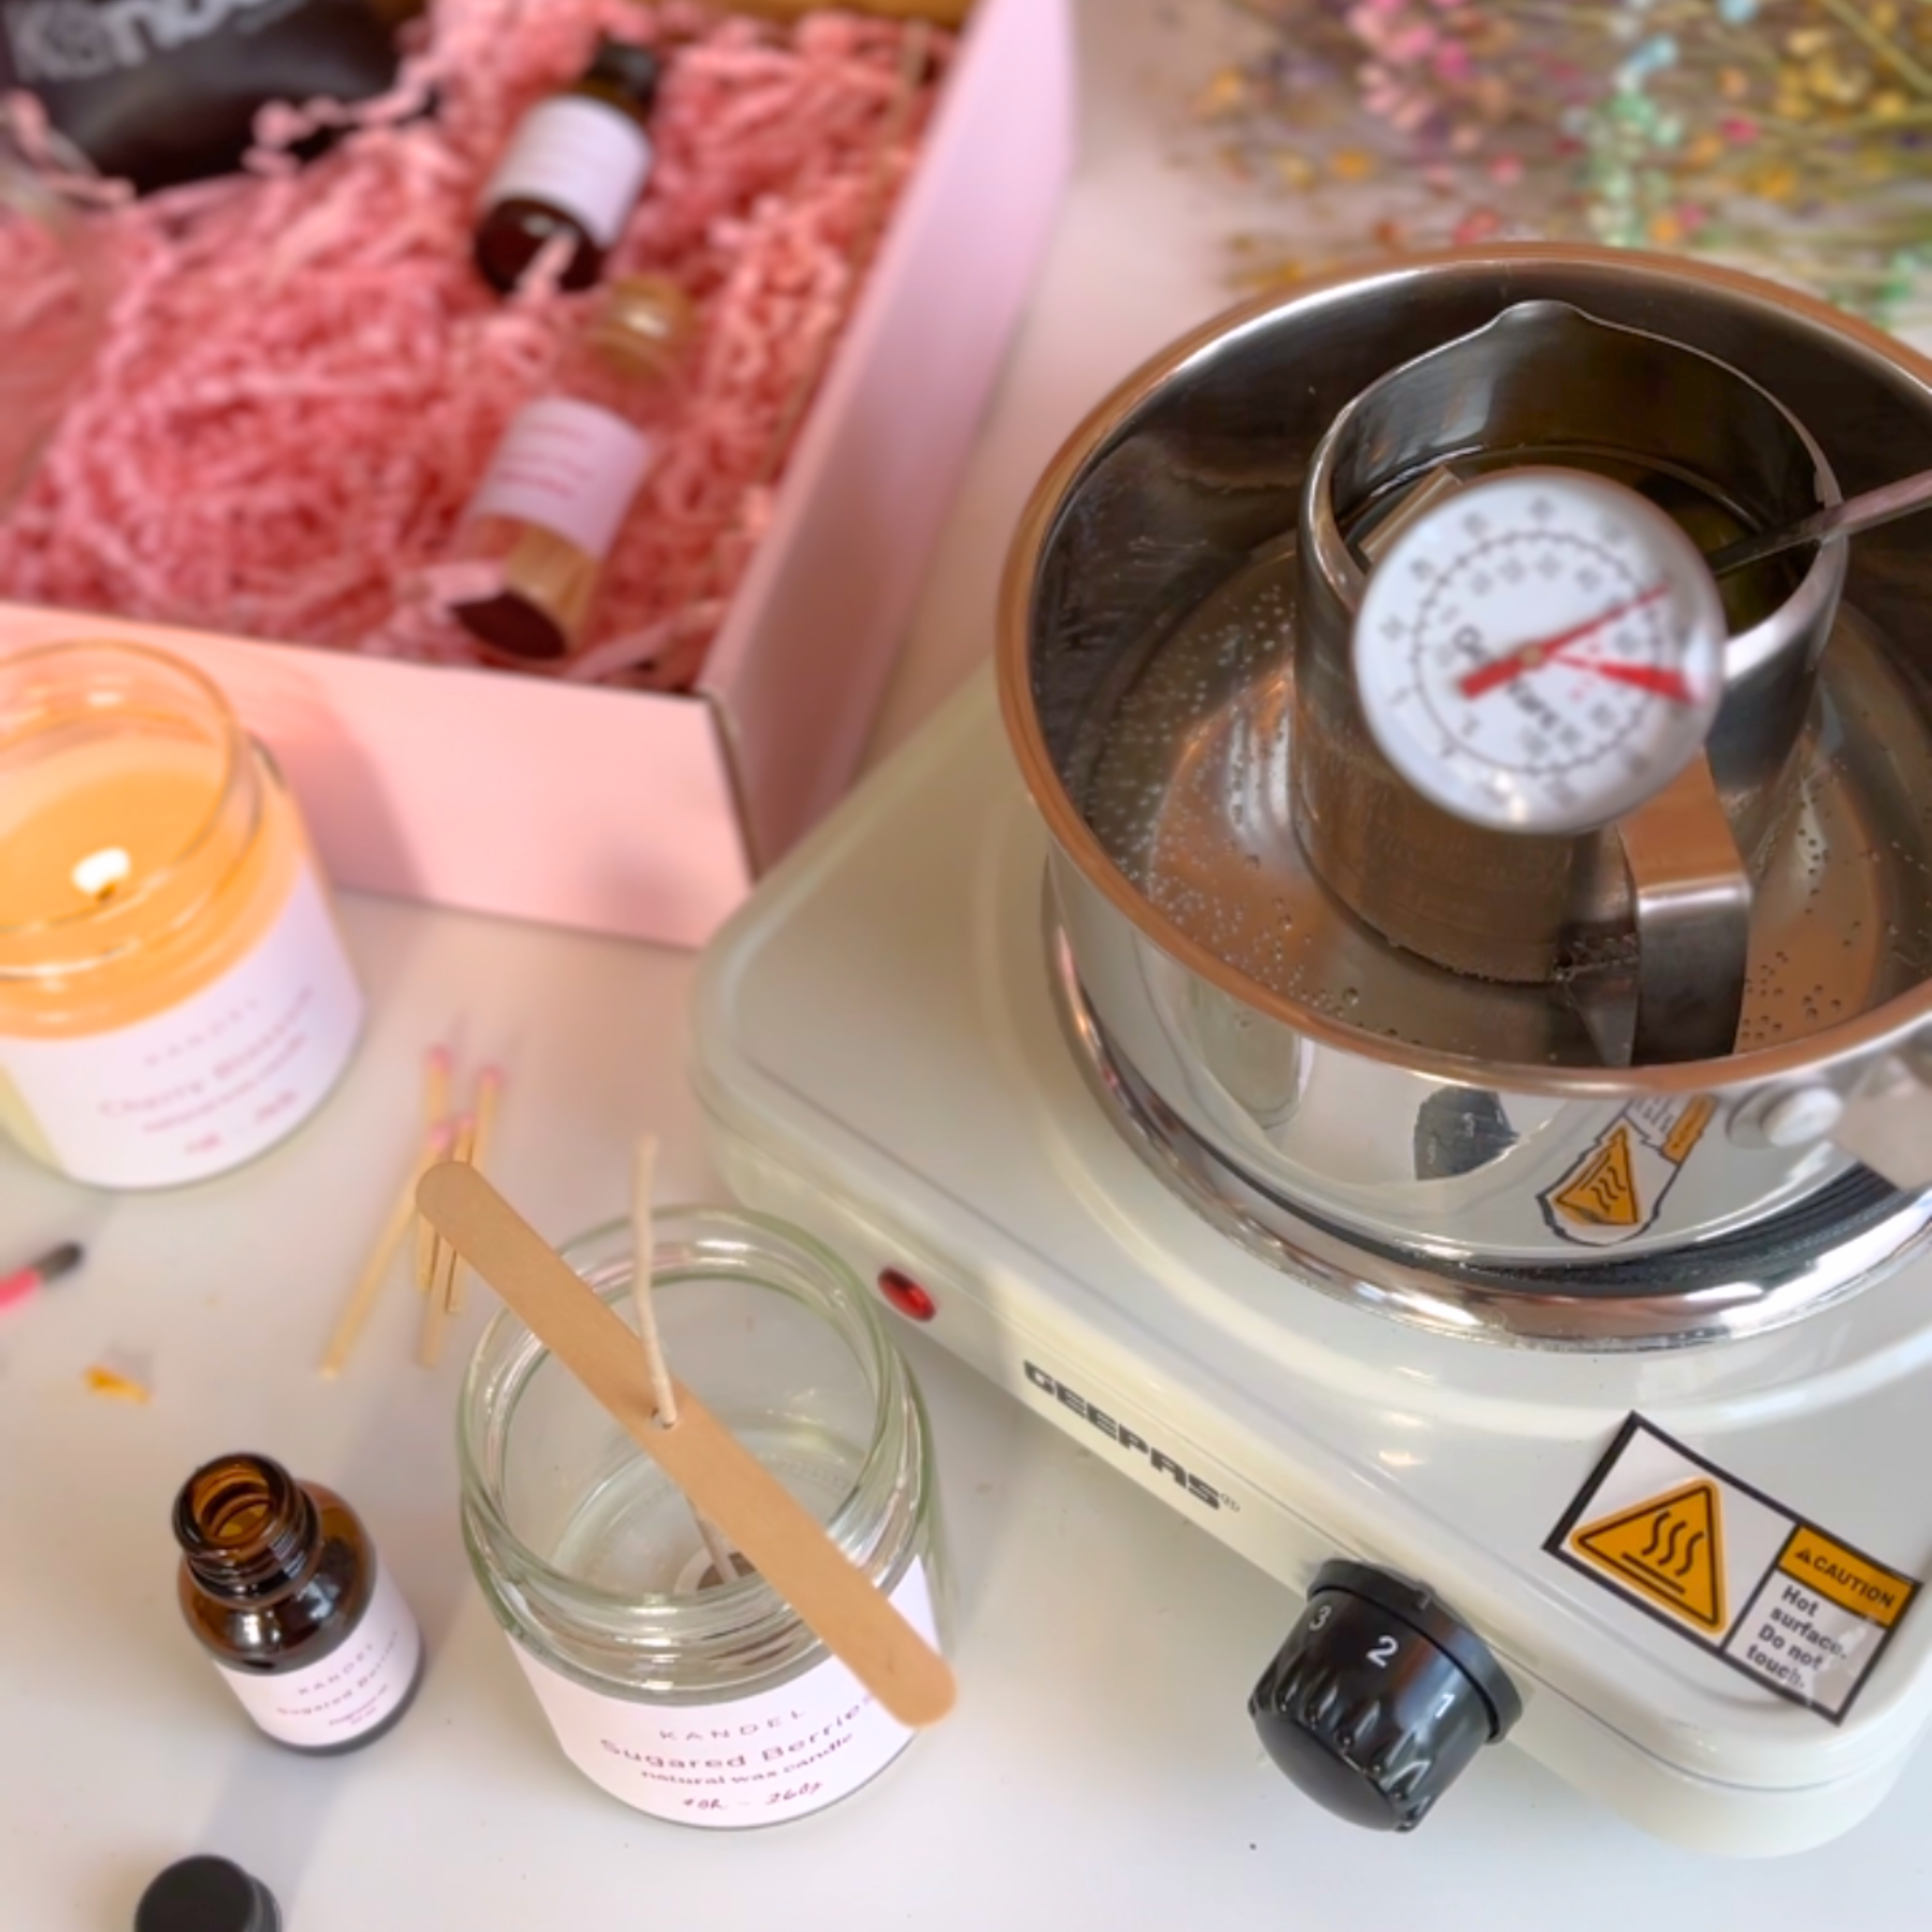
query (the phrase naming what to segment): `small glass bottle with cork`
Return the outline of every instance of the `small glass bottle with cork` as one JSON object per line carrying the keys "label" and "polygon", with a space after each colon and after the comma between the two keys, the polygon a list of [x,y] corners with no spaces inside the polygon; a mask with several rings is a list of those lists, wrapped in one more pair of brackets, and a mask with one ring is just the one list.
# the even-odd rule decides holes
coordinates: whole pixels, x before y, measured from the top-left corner
{"label": "small glass bottle with cork", "polygon": [[583,329],[567,347],[551,391],[524,406],[512,419],[465,513],[456,550],[459,562],[496,566],[494,583],[451,603],[452,613],[493,655],[513,663],[559,663],[575,654],[585,641],[603,564],[660,451],[664,429],[682,404],[697,317],[692,302],[675,284],[658,275],[620,277],[597,302]]}

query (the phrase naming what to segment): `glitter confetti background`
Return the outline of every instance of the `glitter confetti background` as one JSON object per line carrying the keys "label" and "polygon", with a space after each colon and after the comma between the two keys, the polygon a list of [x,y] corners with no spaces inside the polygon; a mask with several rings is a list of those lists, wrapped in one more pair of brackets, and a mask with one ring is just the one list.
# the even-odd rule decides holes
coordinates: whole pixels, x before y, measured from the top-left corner
{"label": "glitter confetti background", "polygon": [[[1932,320],[1932,0],[1220,0],[1245,22],[1244,49],[1200,85],[1190,110],[1217,166],[1278,200],[1281,215],[1237,239],[1234,279],[1257,287],[1305,272],[1308,242],[1399,248],[1537,235],[1695,251],[1777,275],[1896,327]],[[1338,223],[1339,196],[1356,212]]]}

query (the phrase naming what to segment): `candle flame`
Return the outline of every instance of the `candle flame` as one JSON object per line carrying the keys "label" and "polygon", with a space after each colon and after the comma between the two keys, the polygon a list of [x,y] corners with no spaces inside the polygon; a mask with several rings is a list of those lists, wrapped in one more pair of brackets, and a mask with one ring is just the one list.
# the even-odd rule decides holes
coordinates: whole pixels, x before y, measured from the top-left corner
{"label": "candle flame", "polygon": [[70,877],[77,890],[94,899],[104,900],[127,879],[132,870],[130,856],[118,847],[95,851],[73,866]]}

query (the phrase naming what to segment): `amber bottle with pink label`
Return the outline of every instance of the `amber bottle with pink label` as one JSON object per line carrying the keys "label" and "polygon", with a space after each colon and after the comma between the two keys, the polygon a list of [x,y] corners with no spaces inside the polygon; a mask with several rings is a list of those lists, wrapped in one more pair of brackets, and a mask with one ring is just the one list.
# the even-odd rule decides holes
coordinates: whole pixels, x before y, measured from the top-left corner
{"label": "amber bottle with pink label", "polygon": [[538,103],[523,117],[483,190],[479,209],[473,254],[479,273],[497,289],[510,292],[547,248],[561,241],[566,246],[558,279],[566,290],[587,288],[600,275],[608,252],[618,242],[650,175],[654,155],[646,126],[660,78],[660,62],[650,48],[606,36],[583,76],[564,91]]}
{"label": "amber bottle with pink label", "polygon": [[172,1526],[181,1553],[179,1600],[188,1627],[257,1726],[276,1741],[307,1753],[339,1752],[365,1746],[390,1730],[408,1708],[420,1676],[423,1649],[416,1622],[357,1515],[339,1496],[317,1483],[299,1482],[276,1462],[258,1454],[236,1453],[198,1468],[177,1496]]}

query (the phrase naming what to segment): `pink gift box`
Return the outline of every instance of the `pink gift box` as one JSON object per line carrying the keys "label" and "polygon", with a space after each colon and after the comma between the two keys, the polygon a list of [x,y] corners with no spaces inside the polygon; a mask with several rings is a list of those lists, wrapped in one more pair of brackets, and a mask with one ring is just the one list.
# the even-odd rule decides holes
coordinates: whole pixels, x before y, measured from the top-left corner
{"label": "pink gift box", "polygon": [[1071,34],[1068,0],[978,0],[919,158],[778,488],[771,520],[690,695],[663,695],[376,657],[0,601],[0,649],[77,637],[143,639],[197,663],[214,678],[288,774],[329,873],[343,886],[663,942],[697,946],[844,790],[859,757],[974,435],[1052,228],[1072,150]]}

